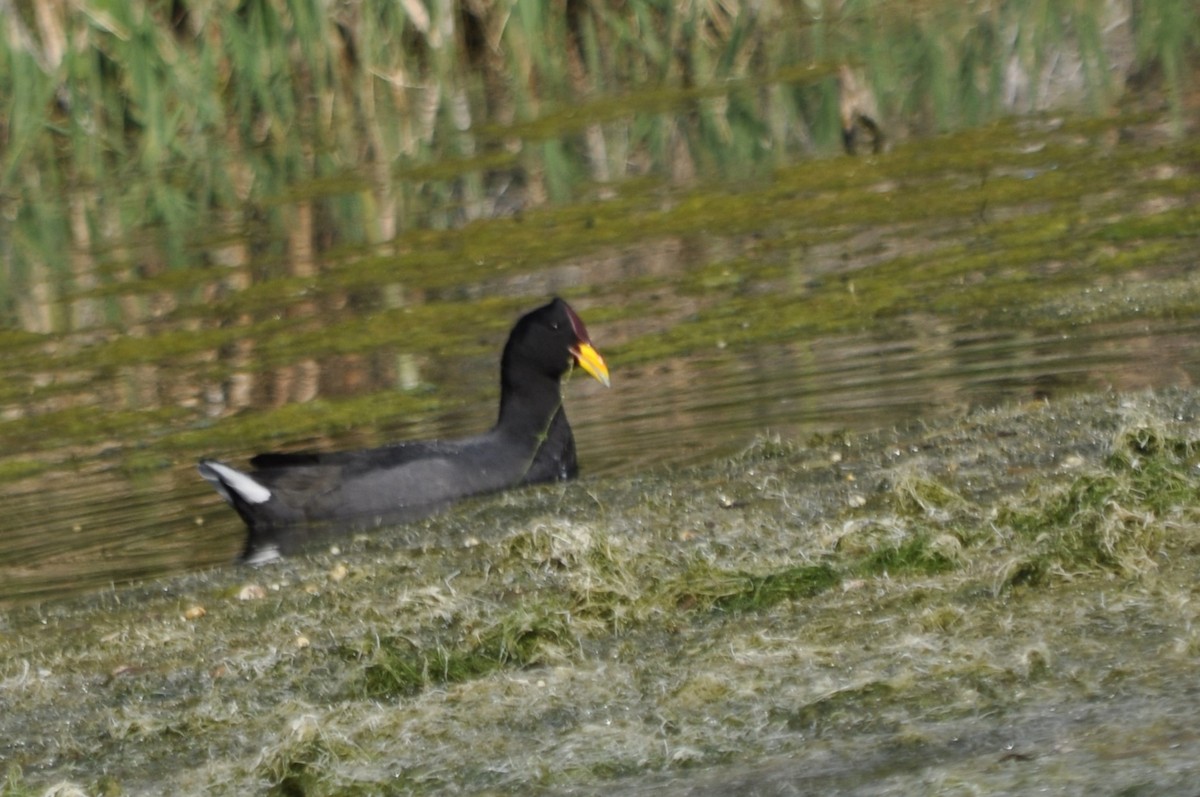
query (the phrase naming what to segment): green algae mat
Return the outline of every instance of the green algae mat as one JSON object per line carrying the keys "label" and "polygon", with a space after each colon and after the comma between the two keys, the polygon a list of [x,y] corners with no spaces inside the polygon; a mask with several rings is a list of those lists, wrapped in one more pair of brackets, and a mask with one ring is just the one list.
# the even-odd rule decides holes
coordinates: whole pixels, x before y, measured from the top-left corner
{"label": "green algae mat", "polygon": [[1196,586],[1200,393],[1180,390],[1153,394],[1112,394],[1022,405],[874,435],[837,435],[800,442],[764,436],[740,455],[702,467],[580,482],[473,501],[437,518],[258,570],[229,567],[8,613],[0,625],[0,755],[8,766],[3,795],[181,793],[236,794],[687,794],[829,792],[873,794],[1074,792],[1171,793],[1195,782],[1200,757]]}

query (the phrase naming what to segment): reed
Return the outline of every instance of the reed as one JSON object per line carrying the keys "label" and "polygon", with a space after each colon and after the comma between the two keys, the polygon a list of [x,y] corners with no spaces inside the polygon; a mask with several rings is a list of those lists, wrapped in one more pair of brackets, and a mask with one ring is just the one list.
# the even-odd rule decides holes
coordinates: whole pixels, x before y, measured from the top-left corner
{"label": "reed", "polygon": [[[838,141],[836,64],[859,68],[894,128],[920,132],[964,126],[1074,98],[1101,109],[1116,99],[1124,75],[1157,76],[1177,110],[1200,39],[1198,12],[1189,0],[1131,4],[1127,26],[1108,4],[1013,0],[977,4],[848,0],[818,4],[714,2],[550,3],[540,0],[424,4],[375,0],[340,6],[317,0],[251,0],[238,4],[48,0],[36,8],[4,0],[0,43],[0,206],[0,297],[10,322],[40,280],[52,296],[71,290],[87,269],[68,267],[69,251],[109,251],[135,235],[149,245],[120,255],[166,268],[196,264],[204,230],[261,224],[295,231],[298,214],[278,198],[304,196],[311,200],[310,228],[273,247],[284,258],[302,237],[308,247],[389,239],[415,225],[445,226],[550,199],[574,198],[596,184],[647,171],[686,181],[696,174],[744,175],[802,153],[831,150]],[[451,165],[436,176],[415,178],[412,170],[434,163]],[[75,223],[62,209],[67,196],[78,206]],[[648,90],[668,99],[641,107]]]}

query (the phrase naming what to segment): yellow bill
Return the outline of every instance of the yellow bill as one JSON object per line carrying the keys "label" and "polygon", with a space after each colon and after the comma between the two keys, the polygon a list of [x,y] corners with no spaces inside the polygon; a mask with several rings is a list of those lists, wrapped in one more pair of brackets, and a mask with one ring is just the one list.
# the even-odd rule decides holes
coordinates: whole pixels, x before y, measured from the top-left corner
{"label": "yellow bill", "polygon": [[589,374],[607,387],[610,386],[610,381],[608,367],[597,350],[588,343],[580,343],[570,350],[579,366]]}

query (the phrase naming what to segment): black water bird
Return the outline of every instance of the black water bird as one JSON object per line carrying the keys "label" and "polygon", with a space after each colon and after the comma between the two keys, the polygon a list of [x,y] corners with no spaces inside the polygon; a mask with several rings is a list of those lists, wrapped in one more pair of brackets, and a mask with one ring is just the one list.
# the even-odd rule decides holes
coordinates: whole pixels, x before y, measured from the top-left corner
{"label": "black water bird", "polygon": [[404,442],[373,449],[327,453],[275,453],[258,455],[250,461],[253,470],[244,472],[212,459],[201,460],[198,471],[242,517],[250,532],[241,559],[255,565],[295,551],[314,537],[418,519],[466,497],[528,484],[566,480],[578,474],[574,438],[562,405],[561,379],[576,365],[607,386],[610,382],[607,366],[592,344],[582,320],[566,302],[558,298],[520,318],[510,334],[501,359],[501,394],[498,420],[488,432],[457,440]]}

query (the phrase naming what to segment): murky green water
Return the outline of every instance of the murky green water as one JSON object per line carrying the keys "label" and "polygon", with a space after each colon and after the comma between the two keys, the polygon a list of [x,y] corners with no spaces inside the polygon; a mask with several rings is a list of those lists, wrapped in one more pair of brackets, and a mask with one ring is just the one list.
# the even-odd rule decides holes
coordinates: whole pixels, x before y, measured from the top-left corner
{"label": "murky green water", "polygon": [[493,421],[498,351],[515,316],[557,293],[573,301],[614,370],[611,391],[576,379],[567,391],[585,474],[614,474],[710,459],[771,430],[801,441],[814,432],[882,427],[1008,401],[1032,401],[1079,391],[1194,384],[1200,374],[1200,280],[1192,274],[1197,231],[1197,144],[1170,137],[1163,118],[1036,120],[907,143],[876,159],[830,158],[787,165],[740,185],[648,181],[614,184],[605,196],[442,230],[414,229],[384,246],[336,246],[308,254],[303,266],[258,242],[288,236],[287,218],[340,196],[337,184],[299,188],[302,199],[281,198],[280,226],[267,230],[197,230],[185,268],[131,270],[127,251],[87,252],[71,273],[43,275],[16,305],[0,362],[0,465],[5,507],[0,553],[0,603],[55,597],[120,582],[229,563],[240,545],[240,522],[195,475],[193,463],[202,454],[236,461],[264,448],[336,448],[475,432]]}

